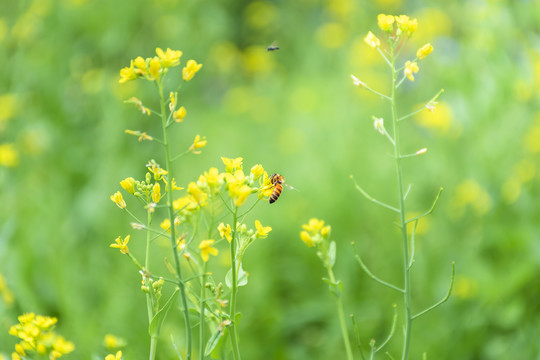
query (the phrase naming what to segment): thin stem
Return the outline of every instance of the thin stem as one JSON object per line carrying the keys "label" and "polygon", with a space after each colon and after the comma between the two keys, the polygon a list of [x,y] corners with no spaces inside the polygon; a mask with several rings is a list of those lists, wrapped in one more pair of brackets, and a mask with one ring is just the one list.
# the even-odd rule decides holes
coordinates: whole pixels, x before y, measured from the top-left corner
{"label": "thin stem", "polygon": [[362,360],[366,360],[365,359],[361,346],[361,344],[359,332],[357,324],[355,320],[354,315],[351,314],[350,316],[353,324],[354,333],[355,333],[356,344],[358,348]]}
{"label": "thin stem", "polygon": [[443,188],[441,187],[430,209],[423,214],[415,217],[406,221],[405,224],[415,221],[432,213],[438,201],[443,190]]}
{"label": "thin stem", "polygon": [[435,304],[417,314],[413,316],[413,319],[415,319],[434,309],[442,304],[448,300],[451,294],[453,288],[455,273],[455,262],[452,262],[452,267],[451,280],[449,288],[447,293],[445,297]]}
{"label": "thin stem", "polygon": [[151,360],[155,359],[157,345],[158,337],[156,336],[151,336],[150,350],[149,359]]}
{"label": "thin stem", "polygon": [[[353,355],[348,333],[345,319],[344,312],[343,304],[341,300],[341,296],[336,296],[336,300],[339,320],[343,339],[345,347],[348,360],[353,360]],[[326,266],[331,283],[336,283],[336,281],[331,265],[327,262]]]}
{"label": "thin stem", "polygon": [[404,289],[398,287],[392,284],[382,280],[373,274],[367,267],[362,260],[360,256],[356,251],[356,249],[353,243],[353,250],[355,254],[355,257],[359,263],[362,268],[366,273],[369,277],[383,285],[402,293],[404,293]]}
{"label": "thin stem", "polygon": [[397,322],[397,307],[398,306],[394,305],[394,315],[392,324],[390,332],[388,336],[385,340],[376,350],[376,352],[380,351],[390,340],[393,337],[395,330]]}
{"label": "thin stem", "polygon": [[396,208],[390,205],[384,203],[376,199],[371,196],[364,190],[359,186],[353,176],[352,175],[350,176],[354,183],[357,190],[369,200],[381,206],[391,210],[395,212],[399,213],[399,209]]}
{"label": "thin stem", "polygon": [[402,355],[402,360],[408,359],[411,340],[412,328],[411,292],[409,260],[409,250],[407,230],[405,220],[405,201],[403,181],[403,176],[401,160],[401,151],[400,147],[396,96],[397,78],[397,73],[395,65],[395,49],[392,45],[390,48],[391,52],[392,76],[392,86],[391,95],[393,128],[394,132],[393,137],[395,141],[394,152],[396,171],[398,192],[400,224],[401,229],[403,253],[404,300],[405,322],[404,337]]}
{"label": "thin stem", "polygon": [[203,270],[201,278],[200,301],[200,305],[199,336],[199,359],[204,360],[204,346],[205,340],[204,342],[205,330],[205,315],[206,299],[205,301],[206,293],[206,289],[205,285],[206,279],[206,267],[207,263],[203,261]]}
{"label": "thin stem", "polygon": [[233,358],[236,360],[241,360],[237,337],[236,310],[237,281],[236,254],[237,230],[237,215],[238,207],[234,206],[233,216],[232,239],[230,245],[231,266],[232,280],[230,311],[231,321],[231,325],[230,336],[232,345],[233,353]]}
{"label": "thin stem", "polygon": [[[153,299],[151,293],[147,291],[146,296],[148,319],[149,325],[154,317],[153,304]],[[144,269],[149,272],[150,247],[151,243],[151,233],[147,230],[145,261]],[[155,336],[151,336],[151,342],[150,347],[149,360],[154,360],[156,352],[158,338]],[[152,215],[149,210],[147,212],[147,227],[149,228],[151,223]],[[152,285],[149,277],[145,277],[145,285],[150,288]]]}
{"label": "thin stem", "polygon": [[[172,189],[167,190],[167,201],[170,224],[170,235],[171,247],[175,263],[177,282],[180,292],[181,299],[184,316],[186,336],[186,360],[191,360],[192,342],[192,337],[190,319],[185,286],[182,280],[180,261],[177,249],[176,238],[176,233],[174,223],[174,219],[175,215],[173,205],[173,196]],[[163,92],[163,88],[160,78],[156,82],[158,87],[160,98],[164,148],[166,153],[166,170],[169,178],[168,180],[171,184],[173,171],[170,149],[169,136],[167,127],[166,104]]]}

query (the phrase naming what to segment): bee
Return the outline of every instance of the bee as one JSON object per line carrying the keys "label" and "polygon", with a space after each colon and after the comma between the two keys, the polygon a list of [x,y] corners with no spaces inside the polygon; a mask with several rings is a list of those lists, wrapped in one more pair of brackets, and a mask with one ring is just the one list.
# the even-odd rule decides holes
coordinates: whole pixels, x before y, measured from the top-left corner
{"label": "bee", "polygon": [[276,173],[274,173],[270,178],[271,184],[273,185],[274,189],[272,193],[269,198],[269,203],[271,204],[278,200],[283,190],[283,186],[285,179],[283,176]]}
{"label": "bee", "polygon": [[276,51],[280,49],[281,48],[277,45],[277,41],[274,41],[271,45],[266,48],[267,51]]}

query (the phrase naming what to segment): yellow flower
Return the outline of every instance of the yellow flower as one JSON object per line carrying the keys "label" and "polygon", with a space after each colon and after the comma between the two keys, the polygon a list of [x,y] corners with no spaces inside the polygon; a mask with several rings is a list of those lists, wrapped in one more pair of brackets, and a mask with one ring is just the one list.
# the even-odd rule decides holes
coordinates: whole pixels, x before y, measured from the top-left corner
{"label": "yellow flower", "polygon": [[412,19],[412,20],[406,15],[401,15],[397,17],[396,16],[396,21],[398,24],[399,29],[405,33],[410,37],[418,27],[417,19]]}
{"label": "yellow flower", "polygon": [[202,206],[204,206],[208,197],[208,196],[204,191],[199,188],[195,182],[190,182],[188,185],[187,192],[192,196],[194,200]]}
{"label": "yellow flower", "polygon": [[161,48],[156,48],[156,53],[161,61],[161,66],[165,68],[170,67],[178,66],[180,63],[180,58],[182,55],[182,51],[176,50],[172,50],[168,47],[165,53]]}
{"label": "yellow flower", "polygon": [[395,17],[391,15],[379,14],[377,19],[379,28],[384,31],[391,32],[393,31],[394,18]]}
{"label": "yellow flower", "polygon": [[182,72],[183,76],[183,80],[188,81],[190,81],[197,72],[201,69],[202,65],[203,64],[199,64],[194,60],[188,60],[187,65],[184,67]]}
{"label": "yellow flower", "polygon": [[209,255],[217,256],[218,254],[218,249],[215,248],[211,246],[214,242],[214,240],[204,240],[200,242],[199,248],[201,251],[201,256],[204,262],[207,262],[209,259]]}
{"label": "yellow flower", "polygon": [[429,43],[428,43],[423,46],[417,51],[416,55],[419,60],[423,59],[430,54],[433,50],[433,46]]}
{"label": "yellow flower", "polygon": [[197,134],[194,140],[192,145],[190,146],[189,151],[190,151],[195,154],[199,154],[202,152],[197,150],[206,146],[207,142],[206,137],[203,136],[201,139],[201,136]]}
{"label": "yellow flower", "polygon": [[207,184],[211,187],[215,187],[219,185],[220,179],[221,177],[217,168],[213,167],[212,168],[211,167],[207,173],[205,170],[204,174]]}
{"label": "yellow flower", "polygon": [[256,233],[256,237],[259,238],[265,238],[269,235],[267,234],[273,229],[269,226],[263,227],[260,221],[259,220],[255,220],[255,226],[257,231]]}
{"label": "yellow flower", "polygon": [[120,70],[120,78],[119,83],[123,83],[128,81],[137,79],[138,75],[136,73],[134,67],[134,63],[132,59],[129,67],[125,67]]}
{"label": "yellow flower", "polygon": [[119,351],[115,354],[117,355],[110,354],[105,357],[105,360],[120,360],[122,357],[122,351]]}
{"label": "yellow flower", "polygon": [[134,185],[135,187],[136,182],[134,178],[132,177],[128,177],[120,182],[120,184],[128,193],[133,194],[134,194],[135,190]]}
{"label": "yellow flower", "polygon": [[329,237],[331,230],[331,226],[328,225],[328,226],[323,227],[320,232],[320,233],[325,239]]}
{"label": "yellow flower", "polygon": [[182,106],[177,110],[173,112],[173,117],[176,122],[183,122],[184,119],[187,114],[187,112],[184,106]]}
{"label": "yellow flower", "polygon": [[75,348],[74,344],[71,342],[66,340],[64,337],[57,335],[55,338],[53,345],[53,349],[55,349],[50,354],[55,353],[54,356],[59,357],[62,355],[67,354],[73,351]]}
{"label": "yellow flower", "polygon": [[7,283],[4,277],[0,273],[0,294],[2,297],[4,302],[8,305],[9,305],[13,304],[14,300],[14,296],[10,289],[8,288]]}
{"label": "yellow flower", "polygon": [[314,247],[315,245],[315,244],[312,237],[311,236],[307,231],[301,231],[300,236],[301,240],[309,247]]}
{"label": "yellow flower", "polygon": [[226,167],[225,171],[229,173],[233,173],[236,169],[242,169],[242,163],[243,159],[244,158],[240,157],[233,159],[222,157],[221,158]]}
{"label": "yellow flower", "polygon": [[260,178],[263,174],[264,172],[264,168],[259,164],[255,165],[251,168],[251,174],[253,175],[253,179],[256,180]]}
{"label": "yellow flower", "polygon": [[157,181],[161,180],[161,179],[163,175],[167,175],[168,172],[165,170],[161,168],[153,161],[152,161],[146,165],[149,171],[154,174],[154,179]]}
{"label": "yellow flower", "polygon": [[111,244],[110,247],[114,248],[118,248],[122,254],[126,254],[129,253],[129,250],[127,245],[130,239],[130,235],[127,235],[123,241],[119,235],[119,237],[115,239],[115,243]]}
{"label": "yellow flower", "polygon": [[247,197],[251,194],[252,190],[248,185],[237,186],[236,188],[233,195],[235,206],[239,207],[243,205],[247,199]]}
{"label": "yellow flower", "polygon": [[150,67],[149,71],[152,79],[158,79],[160,74],[160,71],[161,67],[159,59],[157,57],[153,57],[150,61]]}
{"label": "yellow flower", "polygon": [[110,198],[119,208],[123,209],[127,206],[125,201],[124,200],[120,191],[115,192]]}
{"label": "yellow flower", "polygon": [[126,340],[124,339],[111,334],[106,334],[103,341],[103,345],[108,349],[115,349],[126,346]]}
{"label": "yellow flower", "polygon": [[370,31],[369,31],[367,36],[364,39],[364,40],[370,47],[375,48],[380,46],[380,40]]}
{"label": "yellow flower", "polygon": [[307,231],[315,233],[320,231],[323,227],[324,226],[324,222],[325,221],[314,218],[311,218],[308,223],[309,224],[302,225],[302,228]]}
{"label": "yellow flower", "polygon": [[14,148],[13,144],[7,143],[5,144],[1,144],[0,147],[0,166],[9,167],[13,167],[18,165],[19,160],[18,151]]}
{"label": "yellow flower", "polygon": [[412,62],[408,61],[405,64],[404,74],[410,81],[414,81],[414,74],[419,72],[419,68],[416,62]]}
{"label": "yellow flower", "polygon": [[159,202],[161,198],[160,185],[159,183],[155,183],[152,189],[152,195],[151,195],[153,203],[157,203]]}
{"label": "yellow flower", "polygon": [[148,72],[146,61],[140,56],[136,58],[133,63],[137,69],[135,69],[136,74],[139,75],[146,75]]}
{"label": "yellow flower", "polygon": [[168,231],[170,231],[170,227],[171,225],[170,220],[169,218],[165,218],[160,224],[160,226],[163,230]]}
{"label": "yellow flower", "polygon": [[225,238],[230,243],[232,240],[232,230],[229,224],[228,223],[225,227],[224,223],[222,223],[218,226],[218,230],[220,234],[221,238]]}
{"label": "yellow flower", "polygon": [[258,198],[261,199],[264,197],[269,197],[272,193],[274,189],[274,187],[271,183],[271,181],[266,171],[265,170],[262,179],[262,181],[260,180],[261,187],[259,188],[258,193]]}

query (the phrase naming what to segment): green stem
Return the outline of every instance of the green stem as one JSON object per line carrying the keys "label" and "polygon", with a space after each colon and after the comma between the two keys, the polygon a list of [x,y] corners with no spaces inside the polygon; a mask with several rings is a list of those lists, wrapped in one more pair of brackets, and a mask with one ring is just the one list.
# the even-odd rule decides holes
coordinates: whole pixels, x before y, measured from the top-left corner
{"label": "green stem", "polygon": [[[337,307],[341,330],[347,356],[347,360],[353,360],[353,355],[348,333],[345,318],[343,304],[340,295],[337,295],[336,298]],[[331,266],[328,263],[326,266],[331,283],[337,283]]]}
{"label": "green stem", "polygon": [[[154,313],[154,307],[152,297],[150,291],[146,293],[146,297],[148,317],[149,325],[153,319]],[[150,247],[151,241],[151,233],[147,230],[145,261],[144,270],[149,272]],[[151,342],[150,349],[149,360],[154,360],[158,341],[157,337],[151,336]],[[149,228],[151,223],[152,215],[149,210],[147,212],[147,228]],[[145,285],[150,288],[152,285],[149,277],[145,277]]]}
{"label": "green stem", "polygon": [[400,224],[402,237],[403,255],[404,296],[405,325],[404,332],[404,337],[402,355],[402,360],[407,360],[409,356],[409,352],[411,340],[412,328],[411,293],[410,271],[409,262],[409,251],[405,207],[405,200],[403,182],[403,176],[401,160],[400,140],[399,135],[397,108],[396,102],[397,72],[395,66],[394,46],[391,46],[392,81],[391,100],[392,105],[393,137],[395,141],[394,148],[394,152],[396,169],[400,216]]}
{"label": "green stem", "polygon": [[230,336],[232,344],[233,354],[233,358],[236,360],[241,360],[237,337],[236,310],[237,281],[236,254],[237,228],[237,214],[238,208],[236,205],[234,208],[233,215],[232,238],[230,246],[231,266],[232,278],[231,301],[230,305],[231,327]]}
{"label": "green stem", "polygon": [[204,346],[205,340],[204,342],[205,330],[205,304],[206,290],[205,286],[206,278],[206,267],[207,263],[203,261],[203,272],[201,278],[201,282],[200,305],[200,321],[199,327],[200,325],[199,344],[199,359],[204,360]]}
{"label": "green stem", "polygon": [[169,187],[167,194],[167,205],[171,227],[170,228],[170,234],[171,246],[175,263],[177,280],[177,284],[179,288],[184,316],[185,323],[186,339],[187,346],[186,351],[186,360],[191,360],[192,338],[191,327],[187,299],[185,286],[182,280],[180,261],[177,249],[174,221],[173,195],[170,186],[172,184],[173,172],[170,150],[169,136],[167,127],[166,104],[163,92],[163,87],[160,78],[156,82],[158,87],[160,98],[163,135],[163,141],[166,154],[166,168]]}

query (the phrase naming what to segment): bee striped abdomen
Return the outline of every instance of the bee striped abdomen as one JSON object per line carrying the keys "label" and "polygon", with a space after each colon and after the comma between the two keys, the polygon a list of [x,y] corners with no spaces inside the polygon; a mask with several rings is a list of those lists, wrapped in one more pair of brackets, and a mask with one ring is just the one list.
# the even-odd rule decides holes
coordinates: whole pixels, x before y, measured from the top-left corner
{"label": "bee striped abdomen", "polygon": [[283,189],[282,183],[283,185],[284,180],[283,176],[282,176],[278,174],[273,174],[271,177],[271,183],[273,184],[274,188],[273,192],[272,193],[269,198],[269,203],[271,204],[278,200],[279,196],[280,196]]}

